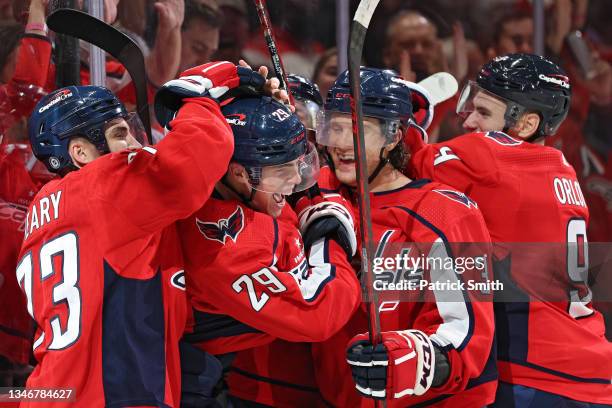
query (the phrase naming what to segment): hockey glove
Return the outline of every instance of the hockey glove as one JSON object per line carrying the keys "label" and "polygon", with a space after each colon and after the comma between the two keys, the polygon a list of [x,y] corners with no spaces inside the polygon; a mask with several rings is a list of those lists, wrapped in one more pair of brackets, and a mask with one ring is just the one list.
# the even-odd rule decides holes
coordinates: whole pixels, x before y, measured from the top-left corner
{"label": "hockey glove", "polygon": [[156,94],[154,107],[157,120],[164,128],[171,121],[182,104],[184,99],[196,97],[207,97],[219,102],[241,94],[256,94],[264,89],[265,79],[258,73],[246,67],[238,66],[226,61],[212,62],[188,69],[181,74],[178,79],[171,80],[163,85]]}
{"label": "hockey glove", "polygon": [[298,200],[294,208],[299,220],[299,226],[303,239],[305,247],[309,247],[319,239],[324,237],[328,237],[336,240],[342,247],[350,258],[353,256],[357,249],[357,243],[354,219],[350,205],[340,194],[326,194],[311,198],[306,194]]}
{"label": "hockey glove", "polygon": [[[434,369],[438,355],[447,363],[446,357],[440,352],[436,351],[429,337],[424,333],[418,330],[406,330],[404,331],[395,331],[383,332],[381,342],[375,346],[371,344],[367,333],[355,336],[349,343],[347,351],[347,360],[351,368],[357,391],[364,396],[377,399],[398,398],[409,395],[421,395],[428,391],[434,381]],[[448,364],[445,364],[446,372],[435,377],[445,381],[448,376]]]}

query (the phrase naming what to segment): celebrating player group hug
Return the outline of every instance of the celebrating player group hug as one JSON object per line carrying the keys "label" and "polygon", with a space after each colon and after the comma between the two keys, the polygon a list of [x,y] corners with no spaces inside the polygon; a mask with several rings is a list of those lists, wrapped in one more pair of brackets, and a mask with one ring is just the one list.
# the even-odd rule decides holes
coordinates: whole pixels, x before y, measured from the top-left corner
{"label": "celebrating player group hug", "polygon": [[[267,407],[412,407],[600,407],[612,405],[612,344],[605,339],[602,315],[593,308],[584,276],[589,215],[575,173],[559,151],[542,143],[566,119],[572,88],[562,69],[544,58],[529,54],[511,54],[488,61],[462,91],[457,108],[469,133],[435,145],[426,143],[434,103],[429,90],[389,70],[361,67],[360,90],[371,218],[376,256],[388,258],[401,253],[443,259],[473,258],[480,261],[460,273],[442,264],[426,265],[405,275],[431,282],[461,283],[470,279],[502,282],[507,299],[499,302],[494,291],[468,289],[459,284],[447,289],[379,293],[380,332],[369,324],[368,307],[374,288],[360,286],[363,261],[358,190],[349,75],[343,71],[323,98],[311,82],[293,74],[288,77],[295,107],[276,79],[266,81],[267,69],[216,61],[192,68],[158,89],[154,112],[167,133],[158,144],[144,146],[139,122],[109,90],[92,85],[60,88],[39,101],[28,122],[29,136],[34,155],[59,177],[43,186],[29,207],[16,274],[37,327],[34,342],[35,367],[26,387],[73,389],[79,407]],[[531,256],[507,243],[558,243],[556,248]]]}

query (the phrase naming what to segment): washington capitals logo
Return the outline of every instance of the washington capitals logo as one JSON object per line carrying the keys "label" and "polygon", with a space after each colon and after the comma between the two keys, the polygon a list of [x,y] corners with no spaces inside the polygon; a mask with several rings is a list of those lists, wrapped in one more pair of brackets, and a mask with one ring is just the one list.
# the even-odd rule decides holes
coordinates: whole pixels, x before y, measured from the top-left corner
{"label": "washington capitals logo", "polygon": [[478,204],[464,194],[453,190],[440,190],[436,189],[432,191],[434,191],[452,200],[460,203],[464,205],[469,208],[471,207],[478,208]]}
{"label": "washington capitals logo", "polygon": [[502,132],[494,131],[490,131],[485,134],[485,136],[492,139],[498,143],[502,145],[509,146],[514,146],[519,145],[523,142],[519,140],[517,140],[506,134]]}
{"label": "washington capitals logo", "polygon": [[226,239],[228,236],[235,243],[244,226],[244,216],[242,208],[239,205],[236,210],[226,219],[222,218],[215,222],[204,222],[196,218],[196,223],[199,230],[207,239],[217,241],[225,245]]}

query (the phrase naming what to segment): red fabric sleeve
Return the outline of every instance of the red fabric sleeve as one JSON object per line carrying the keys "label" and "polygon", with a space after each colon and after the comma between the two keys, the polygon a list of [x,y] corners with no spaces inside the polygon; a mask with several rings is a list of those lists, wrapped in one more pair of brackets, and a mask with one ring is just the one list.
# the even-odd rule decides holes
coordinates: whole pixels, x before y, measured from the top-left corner
{"label": "red fabric sleeve", "polygon": [[[266,266],[265,262],[269,258],[269,254],[248,253],[248,262],[239,262],[234,258],[231,266],[215,274],[210,283],[216,289],[210,291],[208,301],[220,310],[247,325],[276,337],[291,341],[321,341],[331,336],[345,324],[360,302],[360,290],[359,283],[348,261],[345,253],[335,241],[322,240],[314,244],[308,255],[308,262],[303,258],[292,268],[280,260],[276,266]],[[293,234],[283,234],[279,243],[285,249],[280,249],[279,260],[283,259],[288,246],[296,246],[296,238],[301,243],[299,233],[296,228]],[[291,253],[298,258],[298,251]]]}
{"label": "red fabric sleeve", "polygon": [[457,217],[456,221],[445,233],[450,243],[451,256],[456,260],[460,258],[469,259],[486,256],[486,271],[475,269],[466,269],[460,276],[467,289],[463,291],[469,302],[463,301],[455,302],[435,298],[431,296],[431,302],[424,303],[414,323],[410,328],[418,329],[429,335],[434,343],[446,351],[450,367],[450,373],[448,381],[440,387],[432,388],[427,393],[428,398],[445,394],[453,394],[464,391],[469,381],[481,375],[491,353],[494,331],[494,323],[492,295],[467,286],[469,281],[480,282],[494,279],[492,274],[490,237],[484,222],[478,211],[472,209],[462,217]]}
{"label": "red fabric sleeve", "polygon": [[202,206],[211,194],[215,184],[225,172],[233,151],[233,138],[231,130],[225,121],[216,102],[205,98],[187,100],[171,124],[173,130],[156,146],[133,151],[128,150],[113,154],[106,160],[94,161],[79,171],[89,172],[89,201],[91,209],[100,214],[100,232],[110,245],[117,247],[151,233],[158,231],[173,222],[186,217]]}

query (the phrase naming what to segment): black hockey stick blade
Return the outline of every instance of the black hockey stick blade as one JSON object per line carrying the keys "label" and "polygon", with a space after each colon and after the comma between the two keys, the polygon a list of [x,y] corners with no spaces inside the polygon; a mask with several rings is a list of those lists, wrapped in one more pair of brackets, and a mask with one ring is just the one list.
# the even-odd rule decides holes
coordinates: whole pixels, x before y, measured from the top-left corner
{"label": "black hockey stick blade", "polygon": [[374,287],[374,277],[372,269],[373,241],[373,233],[371,216],[369,190],[363,120],[360,86],[360,66],[362,58],[363,47],[368,26],[379,0],[361,0],[355,14],[351,30],[348,53],[349,75],[351,90],[351,104],[354,138],[354,148],[356,159],[358,204],[359,208],[361,241],[362,245],[362,283],[369,302],[368,312],[370,340],[374,344],[379,342],[381,330],[378,309],[378,295]]}
{"label": "black hockey stick blade", "polygon": [[126,69],[130,75],[136,91],[137,112],[146,130],[149,144],[153,143],[147,95],[147,85],[144,56],[137,44],[129,37],[110,25],[86,13],[72,9],[59,9],[47,16],[47,24],[49,28],[57,33],[69,35],[90,43],[100,48],[118,60]]}

